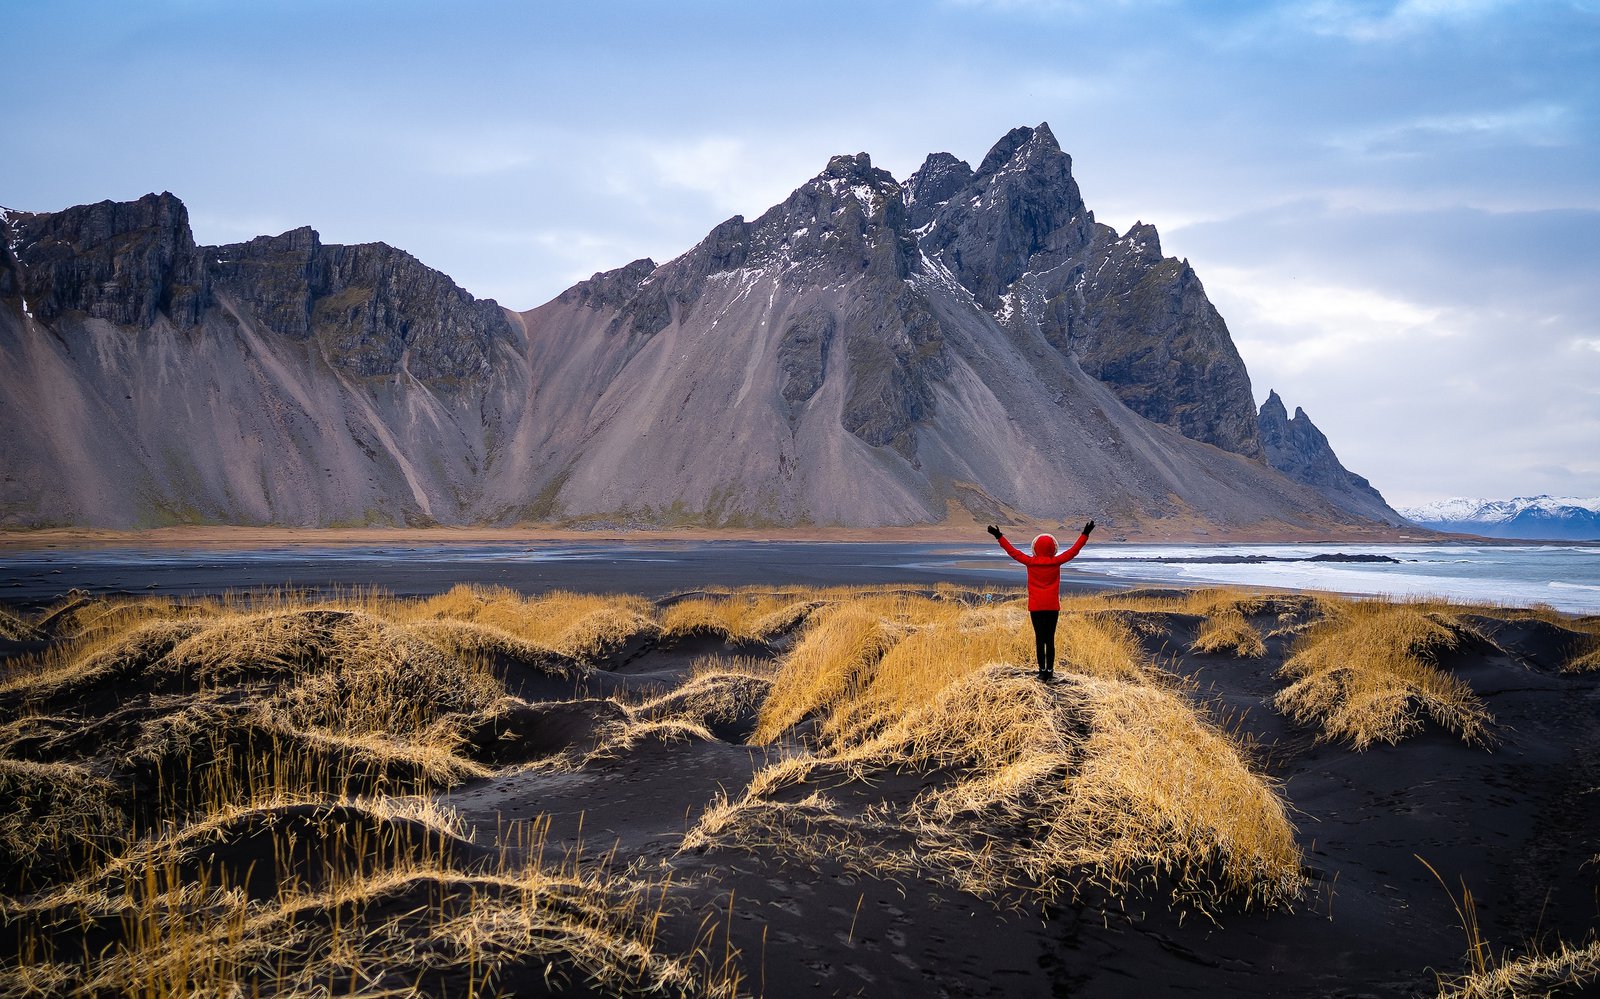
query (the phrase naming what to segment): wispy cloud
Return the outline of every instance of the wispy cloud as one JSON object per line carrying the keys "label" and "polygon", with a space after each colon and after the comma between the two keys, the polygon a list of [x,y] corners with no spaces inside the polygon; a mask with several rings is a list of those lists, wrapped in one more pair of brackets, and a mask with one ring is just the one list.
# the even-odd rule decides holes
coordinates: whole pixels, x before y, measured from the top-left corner
{"label": "wispy cloud", "polygon": [[1282,373],[1298,376],[1325,365],[1330,359],[1349,356],[1355,352],[1416,337],[1441,338],[1453,334],[1442,307],[1416,303],[1358,286],[1348,286],[1294,279],[1276,271],[1211,266],[1204,275],[1208,292],[1229,317],[1242,350]]}
{"label": "wispy cloud", "polygon": [[1351,0],[1325,0],[1309,4],[1287,4],[1277,9],[1285,24],[1297,24],[1312,33],[1365,43],[1392,42],[1441,25],[1459,25],[1475,21],[1516,5],[1512,0],[1406,0],[1392,5],[1351,2]]}
{"label": "wispy cloud", "polygon": [[1412,155],[1430,152],[1440,144],[1479,145],[1514,145],[1557,147],[1577,142],[1576,117],[1568,106],[1552,103],[1539,103],[1515,107],[1421,116],[1374,126],[1331,137],[1327,144],[1361,155]]}

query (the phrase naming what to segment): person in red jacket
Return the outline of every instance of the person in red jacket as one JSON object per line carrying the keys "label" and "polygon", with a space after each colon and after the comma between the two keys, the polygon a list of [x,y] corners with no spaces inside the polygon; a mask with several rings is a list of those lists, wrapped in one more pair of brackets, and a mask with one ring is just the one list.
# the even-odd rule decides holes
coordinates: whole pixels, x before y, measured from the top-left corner
{"label": "person in red jacket", "polygon": [[1055,655],[1055,635],[1060,609],[1059,587],[1061,565],[1075,557],[1083,548],[1095,526],[1094,520],[1089,520],[1074,544],[1066,551],[1058,554],[1055,538],[1049,534],[1041,534],[1033,540],[1032,554],[1025,554],[1013,545],[996,526],[990,525],[987,530],[1010,556],[1027,567],[1028,593],[1028,607],[1035,635],[1040,680],[1047,681],[1053,679]]}

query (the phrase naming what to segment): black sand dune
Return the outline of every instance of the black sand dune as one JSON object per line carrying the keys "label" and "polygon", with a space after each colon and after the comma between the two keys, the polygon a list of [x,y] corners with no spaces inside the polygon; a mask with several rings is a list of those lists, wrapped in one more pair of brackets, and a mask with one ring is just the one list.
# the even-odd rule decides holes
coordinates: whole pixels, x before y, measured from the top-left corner
{"label": "black sand dune", "polygon": [[[410,719],[417,734],[450,725],[449,764],[386,757],[366,743],[330,741],[293,720],[318,717],[294,684],[312,684],[326,665],[254,666],[207,682],[208,660],[175,660],[169,651],[40,694],[0,693],[8,766],[78,765],[98,777],[74,801],[100,796],[95,844],[61,833],[61,856],[20,855],[15,838],[47,826],[44,812],[14,821],[5,870],[7,923],[0,935],[0,972],[18,992],[42,932],[54,937],[57,961],[114,948],[128,923],[39,902],[114,840],[123,859],[99,866],[82,891],[148,875],[151,837],[167,837],[161,877],[191,884],[231,884],[265,905],[291,881],[310,892],[427,858],[430,868],[348,904],[307,910],[308,926],[383,919],[402,936],[424,910],[437,918],[505,905],[515,892],[493,873],[531,858],[578,878],[543,898],[584,918],[596,885],[643,879],[656,903],[620,920],[651,924],[652,945],[699,975],[659,987],[666,992],[715,992],[718,981],[750,995],[1126,996],[1130,995],[1425,996],[1467,969],[1468,940],[1455,904],[1466,887],[1495,961],[1587,941],[1600,923],[1600,674],[1563,669],[1592,647],[1592,622],[1557,622],[1504,613],[1465,614],[1461,640],[1435,657],[1440,670],[1465,682],[1493,717],[1488,745],[1474,744],[1428,720],[1397,744],[1355,749],[1281,713],[1271,702],[1287,683],[1278,672],[1319,610],[1311,599],[1287,597],[1241,603],[1266,646],[1257,656],[1195,651],[1206,617],[1149,603],[1182,600],[1181,591],[1142,591],[1097,614],[1117,619],[1193,701],[1234,731],[1289,804],[1303,858],[1304,893],[1293,905],[1268,909],[1183,899],[1194,886],[1153,875],[1128,888],[1085,882],[1069,894],[1043,899],[1023,884],[977,897],[930,870],[865,870],[858,857],[754,842],[684,849],[685,836],[722,797],[737,798],[764,767],[806,748],[819,730],[811,717],[768,745],[749,745],[763,697],[822,603],[794,610],[793,621],[758,638],[701,626],[677,632],[660,626],[596,645],[596,654],[496,655],[486,661],[509,699],[460,702]],[[259,768],[260,758],[314,762],[307,774],[357,773],[341,802],[248,809],[207,824],[183,793],[160,809],[149,804],[157,786],[205,787],[203,769],[238,765],[254,779],[290,780]],[[914,767],[846,773],[782,793],[792,802],[822,790],[845,815],[908,815],[918,794],[955,776],[946,769]],[[601,983],[553,930],[534,950],[502,954],[491,985],[510,995],[595,995],[641,989]],[[439,943],[437,961],[410,955],[371,981],[450,995],[472,986],[459,954]],[[452,829],[348,796],[417,793],[455,813]],[[183,729],[181,717],[223,737],[191,740],[186,768],[150,750],[151,732]],[[0,787],[12,816],[38,796],[15,778]],[[745,672],[706,678],[706,661],[738,659]],[[235,718],[256,702],[289,704],[280,714]],[[350,626],[327,616],[311,619],[316,635]],[[1592,995],[1579,981],[1552,995]],[[657,602],[658,620],[678,601]],[[941,599],[977,599],[949,589]]]}

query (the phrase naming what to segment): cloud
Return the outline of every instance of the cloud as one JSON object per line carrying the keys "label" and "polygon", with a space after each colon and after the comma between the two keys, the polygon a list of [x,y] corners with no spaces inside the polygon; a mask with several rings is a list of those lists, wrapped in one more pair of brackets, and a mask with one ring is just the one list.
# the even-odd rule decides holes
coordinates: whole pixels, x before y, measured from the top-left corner
{"label": "cloud", "polygon": [[1495,298],[1491,305],[1469,307],[1431,295],[1427,284],[1416,283],[1413,296],[1397,296],[1371,284],[1306,280],[1295,260],[1244,267],[1204,267],[1207,292],[1228,322],[1259,397],[1276,388],[1290,407],[1302,405],[1328,437],[1345,465],[1372,480],[1391,502],[1418,502],[1448,496],[1574,491],[1600,495],[1600,459],[1591,458],[1600,423],[1600,340],[1574,334],[1593,322],[1586,315],[1549,314],[1550,301],[1513,295]]}
{"label": "cloud", "polygon": [[1553,147],[1572,145],[1578,140],[1575,131],[1576,117],[1570,108],[1557,103],[1537,103],[1518,107],[1423,116],[1335,135],[1326,140],[1330,146],[1360,155],[1419,155],[1443,144],[1456,147],[1514,145]]}
{"label": "cloud", "polygon": [[725,212],[749,214],[760,211],[779,201],[806,178],[796,173],[773,175],[788,165],[781,153],[757,154],[745,139],[722,135],[709,135],[685,141],[643,143],[640,150],[650,173],[635,176],[635,181],[654,188],[665,187],[695,192]]}
{"label": "cloud", "polygon": [[1297,23],[1313,34],[1334,37],[1361,43],[1380,43],[1397,41],[1439,26],[1455,26],[1482,19],[1499,11],[1513,6],[1512,0],[1404,0],[1385,10],[1374,12],[1372,4],[1352,2],[1348,0],[1326,0],[1316,3],[1286,5],[1277,12],[1288,23]]}

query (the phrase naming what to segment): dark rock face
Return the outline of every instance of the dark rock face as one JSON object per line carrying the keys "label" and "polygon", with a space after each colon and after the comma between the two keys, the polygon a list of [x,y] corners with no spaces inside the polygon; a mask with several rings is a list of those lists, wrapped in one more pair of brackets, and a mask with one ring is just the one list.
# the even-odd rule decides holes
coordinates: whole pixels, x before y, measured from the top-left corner
{"label": "dark rock face", "polygon": [[427,267],[408,254],[381,243],[347,246],[323,245],[314,229],[302,228],[274,237],[261,237],[244,244],[204,248],[215,287],[273,331],[298,340],[315,338],[332,363],[359,377],[388,377],[403,369],[424,380],[468,379],[485,374],[492,341],[514,336],[508,320],[493,300],[477,301],[446,276]]}
{"label": "dark rock face", "polygon": [[905,186],[916,196],[911,210],[924,252],[947,268],[971,292],[978,305],[1020,336],[1038,336],[1111,387],[1131,410],[1191,437],[1249,457],[1260,457],[1260,447],[1248,374],[1224,324],[1187,263],[1163,257],[1154,226],[1136,225],[1120,238],[1086,209],[1071,173],[1071,162],[1046,126],[1014,129],[991,150],[975,173],[947,154],[932,155]]}
{"label": "dark rock face", "polygon": [[841,422],[844,429],[874,447],[889,446],[906,459],[914,459],[917,450],[915,428],[931,414],[933,385],[945,373],[942,330],[927,301],[910,288],[900,285],[863,298],[860,308],[846,317],[845,336],[850,379]]}
{"label": "dark rock face", "polygon": [[7,213],[3,227],[10,273],[0,291],[6,297],[20,296],[23,307],[42,323],[51,323],[68,312],[76,312],[121,326],[147,327],[163,314],[179,328],[193,327],[209,303],[208,276],[192,237],[185,206],[169,192],[126,203],[106,201],[53,213]]}
{"label": "dark rock face", "polygon": [[927,226],[956,193],[969,186],[973,179],[973,171],[967,163],[946,152],[929,154],[922,166],[906,181],[904,187],[910,225],[916,230]]}
{"label": "dark rock face", "polygon": [[515,335],[497,303],[476,300],[444,275],[384,243],[329,247],[308,227],[235,245],[196,247],[183,203],[170,194],[150,195],[129,203],[103,202],[52,213],[7,213],[1,223],[8,251],[0,277],[0,297],[17,298],[26,311],[47,325],[73,312],[129,328],[148,328],[164,315],[176,328],[194,328],[221,297],[273,332],[295,340],[317,339],[331,363],[361,378],[393,375],[403,367],[422,380],[468,379],[485,373],[491,341]]}
{"label": "dark rock face", "polygon": [[557,301],[579,303],[595,309],[624,307],[637,292],[641,283],[655,271],[657,266],[650,258],[642,258],[614,270],[596,273],[589,279],[573,286],[559,296]]}
{"label": "dark rock face", "polygon": [[792,410],[811,398],[823,383],[829,351],[837,325],[831,311],[816,309],[801,315],[790,323],[779,342],[778,361],[782,374],[781,395]]}
{"label": "dark rock face", "polygon": [[[1088,247],[1095,234],[1093,215],[1086,210],[1071,172],[1071,158],[1061,151],[1047,125],[1014,129],[989,152],[967,186],[953,191],[933,216],[931,230],[921,237],[922,250],[944,262],[986,311],[997,310],[1002,293],[1025,272],[1049,268]],[[946,164],[936,167],[946,179],[918,178],[914,187],[947,188],[953,169]]]}
{"label": "dark rock face", "polygon": [[1394,525],[1404,524],[1404,519],[1388,505],[1381,495],[1365,478],[1349,471],[1341,464],[1326,437],[1298,406],[1291,420],[1280,397],[1273,390],[1259,412],[1260,434],[1265,458],[1268,464],[1292,480],[1312,487],[1340,508],[1363,517]]}
{"label": "dark rock face", "polygon": [[1127,234],[1107,246],[1101,263],[1074,278],[1076,296],[1068,291],[1060,319],[1049,334],[1056,341],[1063,340],[1085,370],[1111,385],[1125,404],[1147,418],[1173,427],[1188,436],[1253,458],[1261,455],[1249,377],[1223,320],[1208,300],[1201,282],[1187,262],[1162,257],[1158,235],[1152,225],[1134,225]]}

